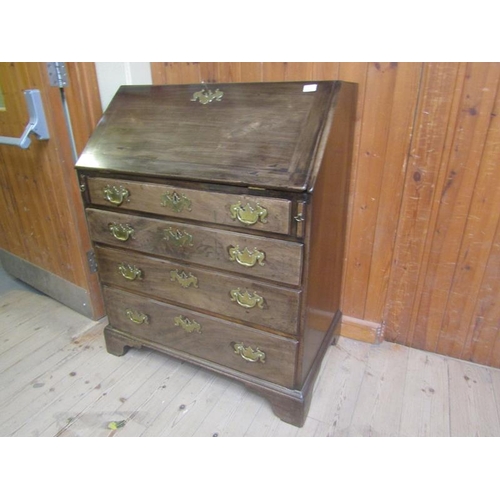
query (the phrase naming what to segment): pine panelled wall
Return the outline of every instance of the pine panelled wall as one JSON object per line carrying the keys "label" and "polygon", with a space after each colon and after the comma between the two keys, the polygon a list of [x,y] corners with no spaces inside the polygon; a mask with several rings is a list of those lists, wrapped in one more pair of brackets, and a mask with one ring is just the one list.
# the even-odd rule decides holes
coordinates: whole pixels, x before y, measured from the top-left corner
{"label": "pine panelled wall", "polygon": [[337,79],[359,83],[354,163],[351,180],[348,237],[343,285],[343,313],[355,321],[382,325],[385,340],[500,368],[500,148],[499,99],[500,63],[160,63],[151,63],[154,84],[214,82],[275,81]]}

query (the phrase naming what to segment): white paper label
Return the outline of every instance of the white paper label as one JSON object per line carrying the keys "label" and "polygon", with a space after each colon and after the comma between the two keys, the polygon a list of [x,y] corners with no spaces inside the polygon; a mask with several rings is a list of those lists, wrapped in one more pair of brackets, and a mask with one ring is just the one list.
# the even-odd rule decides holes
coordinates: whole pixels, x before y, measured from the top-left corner
{"label": "white paper label", "polygon": [[315,92],[317,89],[317,84],[307,84],[303,86],[303,92]]}

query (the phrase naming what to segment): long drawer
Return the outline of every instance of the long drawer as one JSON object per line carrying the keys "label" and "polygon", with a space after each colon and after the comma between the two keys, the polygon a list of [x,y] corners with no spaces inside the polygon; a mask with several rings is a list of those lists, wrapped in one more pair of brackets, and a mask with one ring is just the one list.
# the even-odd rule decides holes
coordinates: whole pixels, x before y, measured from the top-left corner
{"label": "long drawer", "polygon": [[299,243],[198,226],[95,209],[87,209],[87,215],[91,236],[94,241],[207,266],[292,285],[299,285],[301,281],[302,259],[303,245]]}
{"label": "long drawer", "polygon": [[110,179],[89,177],[88,186],[91,204],[162,215],[191,220],[239,227],[243,228],[248,227],[258,230],[283,234],[289,234],[291,226],[291,200],[284,199],[206,191],[182,188],[167,185]]}
{"label": "long drawer", "polygon": [[108,287],[103,287],[109,322],[111,327],[132,335],[136,338],[181,351],[189,354],[289,388],[293,388],[297,345],[295,341],[215,318],[151,299],[146,299],[128,292]]}
{"label": "long drawer", "polygon": [[133,252],[96,246],[96,254],[100,276],[104,283],[117,286],[132,291],[203,310],[290,335],[297,335],[299,320],[299,305],[300,291],[266,284],[259,281],[247,279],[237,275],[232,275],[147,256]]}

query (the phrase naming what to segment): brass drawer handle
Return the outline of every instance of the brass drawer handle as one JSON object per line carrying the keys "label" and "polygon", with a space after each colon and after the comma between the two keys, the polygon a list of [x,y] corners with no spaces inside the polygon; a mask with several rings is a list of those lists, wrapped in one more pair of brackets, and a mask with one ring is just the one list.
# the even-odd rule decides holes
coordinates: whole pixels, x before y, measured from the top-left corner
{"label": "brass drawer handle", "polygon": [[123,224],[109,223],[108,227],[112,235],[117,239],[121,241],[127,241],[134,232],[134,230],[131,226],[127,224]]}
{"label": "brass drawer handle", "polygon": [[179,272],[178,270],[174,270],[170,272],[171,277],[171,281],[177,281],[183,288],[187,288],[192,285],[194,288],[198,288],[198,278],[190,272],[187,274],[183,271]]}
{"label": "brass drawer handle", "polygon": [[189,246],[193,246],[193,236],[187,232],[170,227],[164,230],[164,239],[172,243],[176,246],[181,247]]}
{"label": "brass drawer handle", "polygon": [[169,208],[177,213],[181,212],[185,209],[191,212],[191,201],[184,195],[180,195],[174,191],[173,192],[167,191],[161,198],[161,206]]}
{"label": "brass drawer handle", "polygon": [[115,187],[117,186],[111,186],[107,185],[103,190],[105,200],[117,206],[121,205],[125,200],[129,201],[128,198],[130,194],[128,190],[121,186]]}
{"label": "brass drawer handle", "polygon": [[180,327],[184,330],[189,333],[196,332],[201,334],[201,325],[197,322],[193,320],[191,320],[180,315],[174,318],[174,325]]}
{"label": "brass drawer handle", "polygon": [[250,293],[246,290],[243,294],[239,288],[230,291],[231,301],[236,302],[242,307],[250,309],[257,306],[261,309],[263,309],[264,303],[264,298],[257,294],[256,292]]}
{"label": "brass drawer handle", "polygon": [[230,246],[228,250],[230,260],[235,261],[239,264],[246,267],[251,267],[255,266],[257,262],[262,266],[266,264],[264,263],[265,257],[265,253],[260,251],[255,248],[251,252],[247,247],[242,251],[240,250],[238,245],[234,246]]}
{"label": "brass drawer handle", "polygon": [[134,265],[130,265],[125,263],[120,263],[118,267],[119,271],[124,278],[128,280],[133,281],[137,279],[142,279],[142,270],[138,268]]}
{"label": "brass drawer handle", "polygon": [[130,309],[126,309],[126,314],[130,321],[137,324],[148,324],[149,322],[149,317],[146,315],[142,313],[135,310]]}
{"label": "brass drawer handle", "polygon": [[234,353],[241,356],[245,360],[253,363],[258,362],[265,363],[266,354],[258,348],[254,349],[251,346],[245,347],[243,343],[234,343],[233,345]]}
{"label": "brass drawer handle", "polygon": [[248,203],[243,207],[240,200],[238,202],[230,206],[230,213],[233,220],[238,220],[242,223],[246,225],[251,225],[255,224],[260,220],[261,223],[267,223],[267,218],[268,213],[267,209],[261,206],[258,202],[255,209]]}

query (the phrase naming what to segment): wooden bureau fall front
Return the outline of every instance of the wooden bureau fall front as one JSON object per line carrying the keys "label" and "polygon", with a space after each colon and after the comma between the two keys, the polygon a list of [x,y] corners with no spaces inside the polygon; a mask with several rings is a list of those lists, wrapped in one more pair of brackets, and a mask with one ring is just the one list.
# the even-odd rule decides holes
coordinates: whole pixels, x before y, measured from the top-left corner
{"label": "wooden bureau fall front", "polygon": [[306,82],[154,86],[121,86],[102,118],[77,163],[90,234],[93,241],[109,324],[104,331],[108,352],[122,356],[129,347],[149,347],[236,379],[268,399],[278,417],[298,427],[304,424],[317,375],[326,350],[337,338],[341,322],[340,297],[356,93],[354,84],[326,81]]}

